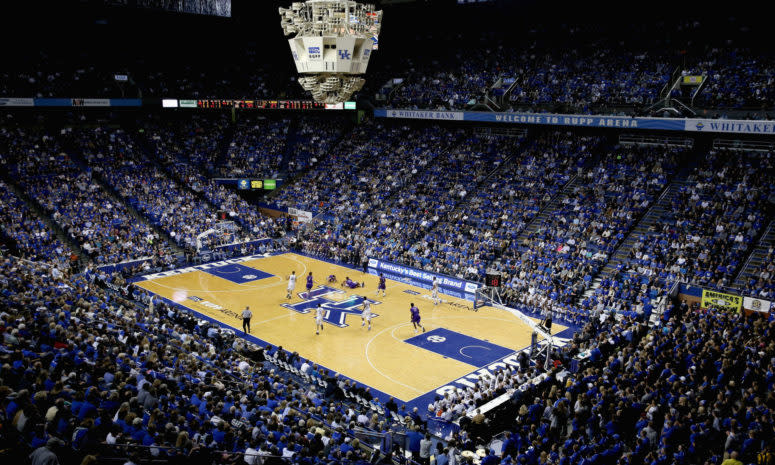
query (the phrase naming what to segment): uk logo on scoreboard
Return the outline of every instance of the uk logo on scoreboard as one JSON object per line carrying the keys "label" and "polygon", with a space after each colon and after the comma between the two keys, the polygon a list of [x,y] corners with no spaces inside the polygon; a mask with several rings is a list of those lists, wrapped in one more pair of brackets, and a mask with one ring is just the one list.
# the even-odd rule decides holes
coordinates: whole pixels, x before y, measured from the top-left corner
{"label": "uk logo on scoreboard", "polygon": [[[280,305],[302,314],[308,314],[315,311],[319,303],[324,310],[324,321],[332,325],[342,328],[347,327],[346,319],[347,315],[353,315],[358,318],[362,313],[363,302],[367,301],[372,305],[379,305],[381,302],[370,299],[357,295],[348,295],[345,291],[328,286],[320,285],[308,292],[301,292],[297,294],[304,300],[301,302],[291,304],[285,303]],[[372,311],[372,318],[379,316]]]}
{"label": "uk logo on scoreboard", "polygon": [[349,50],[338,50],[339,58],[345,60],[349,60],[351,59],[351,55]]}

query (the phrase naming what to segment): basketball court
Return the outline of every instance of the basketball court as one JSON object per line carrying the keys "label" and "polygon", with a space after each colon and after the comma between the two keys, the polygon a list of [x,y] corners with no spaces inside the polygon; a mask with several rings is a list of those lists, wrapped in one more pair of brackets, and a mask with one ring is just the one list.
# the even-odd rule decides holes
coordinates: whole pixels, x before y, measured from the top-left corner
{"label": "basketball court", "polygon": [[[256,255],[146,276],[135,284],[195,312],[200,316],[217,322],[253,342],[280,346],[339,374],[368,386],[377,394],[392,396],[409,405],[426,405],[435,395],[453,387],[464,387],[483,373],[514,362],[516,352],[530,345],[532,329],[509,310],[486,307],[473,311],[473,302],[441,294],[443,302],[434,306],[429,289],[388,279],[386,296],[376,295],[378,278],[373,270],[368,273],[294,253],[285,253],[271,256]],[[361,325],[360,315],[364,296],[370,300],[373,315],[371,332]],[[412,302],[419,307],[425,332],[416,333],[411,324],[409,308]],[[326,311],[324,329],[319,336],[315,334],[314,310],[319,303]],[[243,335],[240,314],[247,305],[253,313],[251,335]],[[291,299],[286,299],[287,279],[292,270],[298,276],[296,288]],[[364,288],[351,289],[340,285],[348,275],[354,281],[366,283]],[[313,273],[314,285],[310,293],[306,292],[306,275]],[[566,327],[554,324],[552,334],[562,332]],[[329,284],[327,277],[333,274],[338,280]]]}

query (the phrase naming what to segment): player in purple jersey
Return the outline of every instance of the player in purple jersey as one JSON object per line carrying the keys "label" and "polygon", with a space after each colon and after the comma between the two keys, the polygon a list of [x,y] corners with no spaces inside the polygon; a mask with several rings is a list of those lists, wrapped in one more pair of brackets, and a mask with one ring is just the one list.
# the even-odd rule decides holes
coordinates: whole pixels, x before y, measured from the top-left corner
{"label": "player in purple jersey", "polygon": [[310,292],[313,286],[313,282],[314,282],[312,274],[312,272],[309,272],[309,273],[306,280],[306,288],[308,292]]}
{"label": "player in purple jersey", "polygon": [[383,294],[383,297],[385,297],[386,289],[386,279],[382,273],[380,273],[379,278],[379,282],[376,294],[377,296],[381,290]]}
{"label": "player in purple jersey", "polygon": [[342,282],[342,287],[346,286],[352,289],[359,288],[357,287],[362,287],[362,285],[363,284],[352,281],[349,277],[345,277],[347,278]]}
{"label": "player in purple jersey", "polygon": [[327,277],[328,283],[336,283],[337,281],[336,275],[332,274]]}
{"label": "player in purple jersey", "polygon": [[425,332],[425,328],[421,323],[421,319],[419,309],[412,302],[411,304],[410,310],[411,316],[411,321],[413,325],[415,334],[419,333],[418,332],[418,327],[422,329],[422,332]]}

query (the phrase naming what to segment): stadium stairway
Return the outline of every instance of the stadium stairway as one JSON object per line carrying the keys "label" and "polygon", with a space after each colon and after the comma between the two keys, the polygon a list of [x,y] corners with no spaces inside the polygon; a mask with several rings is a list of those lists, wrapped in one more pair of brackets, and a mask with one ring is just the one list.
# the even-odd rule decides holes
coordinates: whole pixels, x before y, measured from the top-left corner
{"label": "stadium stairway", "polygon": [[[499,164],[495,164],[495,167],[484,176],[479,183],[476,184],[466,196],[464,200],[460,201],[441,218],[426,231],[426,235],[431,233],[439,225],[447,222],[447,220],[460,210],[465,210],[470,202],[476,197],[473,194],[486,186],[488,182],[495,174],[511,165],[514,161],[521,147],[519,146],[512,148],[513,152],[509,155]],[[507,246],[506,244],[502,249],[495,251],[495,257],[488,265],[498,260]],[[449,146],[440,156],[447,154],[451,148]]]}
{"label": "stadium stairway", "polygon": [[287,170],[290,159],[298,143],[297,131],[298,127],[298,118],[290,118],[286,135],[286,144],[284,153],[278,168],[278,172],[282,177],[287,178]]}
{"label": "stadium stairway", "polygon": [[755,247],[751,252],[733,281],[733,287],[739,290],[744,290],[747,282],[751,279],[756,279],[756,273],[767,258],[769,249],[775,246],[775,220],[770,222],[760,237]]}
{"label": "stadium stairway", "polygon": [[[143,154],[150,160],[160,167],[166,176],[171,179],[182,189],[188,190],[200,201],[212,206],[217,211],[218,207],[212,204],[201,191],[191,188],[189,182],[177,174],[170,166],[173,162],[162,158],[151,146],[148,140],[144,136],[134,137]],[[189,160],[180,160],[180,162],[184,162],[192,164],[197,169],[206,172],[205,166],[195,165]]]}
{"label": "stadium stairway", "polygon": [[593,279],[592,284],[577,300],[578,305],[586,298],[595,293],[603,279],[607,278],[617,271],[620,264],[625,263],[630,252],[640,236],[647,233],[651,227],[658,224],[663,215],[670,210],[672,201],[680,191],[684,187],[690,183],[684,179],[671,182],[663,191],[660,195],[657,200],[643,215],[640,220],[631,231],[609,259],[607,263]]}
{"label": "stadium stairway", "polygon": [[124,205],[135,220],[145,224],[161,238],[163,238],[166,243],[176,255],[183,256],[185,252],[176,243],[168,233],[152,222],[129,202],[125,200],[111,184],[97,171],[90,168],[87,162],[83,157],[80,149],[65,138],[63,145],[74,162],[83,170],[90,170],[92,176],[92,180],[99,185],[109,198],[116,203]]}
{"label": "stadium stairway", "polygon": [[[155,162],[162,170],[166,176],[175,181],[179,189],[190,191],[198,201],[210,206],[213,211],[217,211],[222,210],[220,206],[213,203],[202,191],[192,188],[189,182],[181,177],[171,166],[174,161],[166,160],[159,156],[151,145],[148,140],[142,137],[137,138],[138,145],[147,158]],[[216,150],[221,150],[221,145],[226,140],[223,150],[228,150],[229,143],[232,139],[234,130],[232,126],[229,126],[228,135],[223,138],[219,143],[219,148]],[[192,160],[180,160],[180,162],[190,163],[197,169],[201,170],[203,176],[208,182],[213,182],[208,175],[212,175],[204,166],[198,165],[193,165]],[[238,217],[236,223],[239,228],[248,228],[248,224]]]}
{"label": "stadium stairway", "polygon": [[572,190],[583,182],[575,174],[565,185],[562,189],[558,191],[546,205],[528,224],[517,239],[517,243],[521,244],[529,237],[538,230],[541,225],[559,209],[563,198],[567,197]]}
{"label": "stadium stairway", "polygon": [[[75,240],[70,237],[67,233],[45,210],[38,202],[31,197],[27,195],[23,188],[18,185],[7,170],[2,170],[0,177],[8,186],[27,206],[33,212],[52,230],[60,241],[68,246],[79,258],[78,262],[79,266],[85,265],[88,260],[89,255],[80,246]],[[7,241],[11,241],[15,248],[15,241],[8,236]]]}
{"label": "stadium stairway", "polygon": [[[217,155],[215,166],[221,166],[226,163],[226,161],[228,158],[228,150],[232,141],[234,137],[236,124],[232,122],[231,124],[227,125],[224,131],[222,139],[218,141],[216,153]],[[211,178],[213,173],[208,173]]]}

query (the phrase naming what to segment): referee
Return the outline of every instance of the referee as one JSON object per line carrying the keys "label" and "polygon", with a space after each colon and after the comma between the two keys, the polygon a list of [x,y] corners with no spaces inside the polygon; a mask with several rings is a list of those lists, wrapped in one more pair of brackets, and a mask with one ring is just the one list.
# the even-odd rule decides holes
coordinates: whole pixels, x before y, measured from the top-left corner
{"label": "referee", "polygon": [[252,317],[252,313],[248,306],[246,306],[242,313],[242,322],[243,332],[250,333],[250,321]]}

